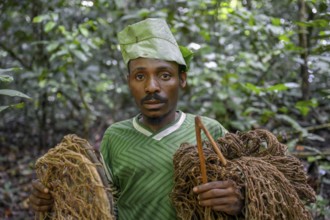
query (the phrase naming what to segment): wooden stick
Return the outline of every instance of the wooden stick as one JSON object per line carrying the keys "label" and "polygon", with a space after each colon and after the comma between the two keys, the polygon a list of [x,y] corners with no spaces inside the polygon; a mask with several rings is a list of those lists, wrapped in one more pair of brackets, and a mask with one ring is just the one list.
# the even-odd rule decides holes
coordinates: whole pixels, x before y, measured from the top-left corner
{"label": "wooden stick", "polygon": [[207,177],[206,170],[205,159],[202,147],[201,133],[200,120],[199,116],[196,116],[195,119],[195,124],[196,138],[198,153],[199,154],[200,166],[202,178],[202,181],[204,184],[207,183]]}
{"label": "wooden stick", "polygon": [[218,147],[215,141],[207,129],[202,122],[200,117],[198,116],[196,116],[195,119],[195,127],[197,123],[197,127],[198,125],[199,129],[202,129],[206,135],[208,139],[211,143],[212,146],[214,150],[217,154],[222,164],[225,166],[227,165],[227,162],[225,158]]}

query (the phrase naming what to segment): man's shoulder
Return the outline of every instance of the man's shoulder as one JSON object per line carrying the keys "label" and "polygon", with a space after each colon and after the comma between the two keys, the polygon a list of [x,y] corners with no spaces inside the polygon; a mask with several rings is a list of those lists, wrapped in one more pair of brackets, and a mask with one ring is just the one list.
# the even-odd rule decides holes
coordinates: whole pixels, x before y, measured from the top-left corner
{"label": "man's shoulder", "polygon": [[[202,116],[200,115],[202,121],[206,128],[211,129],[209,130],[216,134],[216,136],[222,136],[226,133],[228,132],[226,128],[218,121],[215,119],[211,118],[207,116]],[[186,113],[187,117],[188,123],[194,123],[196,115],[188,113]]]}
{"label": "man's shoulder", "polygon": [[[201,117],[203,123],[209,124],[222,126],[221,123],[214,119],[207,116],[198,115]],[[186,114],[188,119],[193,120],[194,120],[197,115],[189,113],[184,113]]]}
{"label": "man's shoulder", "polygon": [[129,118],[131,119],[122,120],[122,121],[115,122],[108,127],[105,132],[105,134],[124,129],[129,129],[127,128],[132,127],[132,122],[133,118]]}

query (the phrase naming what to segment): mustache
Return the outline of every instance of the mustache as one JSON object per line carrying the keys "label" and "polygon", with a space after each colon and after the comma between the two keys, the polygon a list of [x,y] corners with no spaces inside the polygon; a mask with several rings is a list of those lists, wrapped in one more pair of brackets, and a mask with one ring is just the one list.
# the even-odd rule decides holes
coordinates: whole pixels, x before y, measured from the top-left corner
{"label": "mustache", "polygon": [[161,96],[156,93],[152,93],[154,94],[149,94],[145,96],[145,97],[141,99],[141,104],[142,104],[146,101],[154,100],[158,100],[160,102],[166,102],[167,100],[167,99]]}

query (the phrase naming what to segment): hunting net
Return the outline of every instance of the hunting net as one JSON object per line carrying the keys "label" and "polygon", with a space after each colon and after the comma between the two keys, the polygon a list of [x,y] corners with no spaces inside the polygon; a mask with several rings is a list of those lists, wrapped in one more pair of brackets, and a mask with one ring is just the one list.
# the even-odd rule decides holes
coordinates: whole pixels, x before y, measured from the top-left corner
{"label": "hunting net", "polygon": [[304,203],[315,201],[315,194],[313,190],[307,183],[307,176],[300,161],[294,157],[289,155],[287,150],[287,146],[278,142],[277,138],[271,133],[262,129],[238,133],[236,134],[228,133],[223,137],[217,139],[217,145],[223,155],[227,160],[227,165],[223,166],[217,155],[208,141],[203,141],[203,150],[205,157],[208,182],[214,181],[229,180],[234,181],[240,189],[244,198],[244,207],[241,213],[236,216],[232,216],[203,207],[199,205],[197,197],[193,192],[193,187],[202,184],[201,172],[198,152],[196,146],[186,143],[182,144],[175,154],[173,159],[174,167],[174,187],[171,194],[172,201],[176,209],[178,218],[184,220],[201,220],[199,219],[212,220],[232,219],[275,220],[282,219],[299,220],[312,219],[310,214],[306,208]]}
{"label": "hunting net", "polygon": [[92,219],[105,220],[114,220],[112,206],[112,197],[103,166],[98,157],[97,153],[87,141],[75,135],[66,135],[63,139],[56,147],[52,148],[43,156],[38,159],[35,165],[37,176],[41,182],[50,189],[50,192],[54,199],[54,206],[52,212],[42,215],[36,216],[36,219],[55,219],[59,220],[70,219],[81,219],[88,220]]}

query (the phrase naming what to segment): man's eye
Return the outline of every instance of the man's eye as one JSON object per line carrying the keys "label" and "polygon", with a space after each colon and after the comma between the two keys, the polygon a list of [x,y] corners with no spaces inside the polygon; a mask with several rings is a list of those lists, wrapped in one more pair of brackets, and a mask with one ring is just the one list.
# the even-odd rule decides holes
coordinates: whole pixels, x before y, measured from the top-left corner
{"label": "man's eye", "polygon": [[167,73],[162,73],[161,75],[161,79],[165,80],[169,80],[171,78],[171,74]]}
{"label": "man's eye", "polygon": [[143,80],[144,79],[144,75],[142,74],[136,74],[135,77],[137,80]]}

